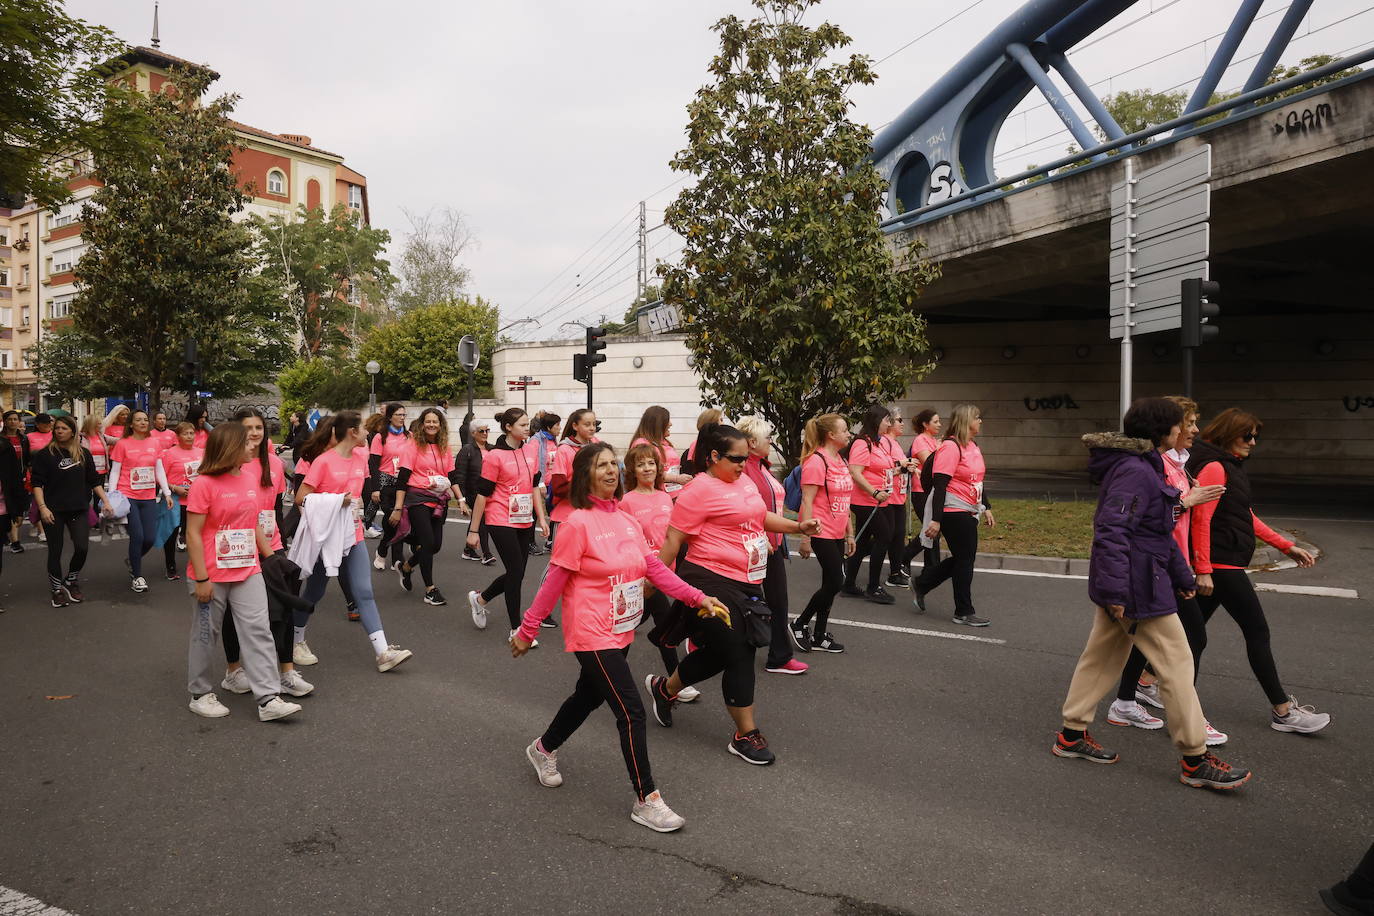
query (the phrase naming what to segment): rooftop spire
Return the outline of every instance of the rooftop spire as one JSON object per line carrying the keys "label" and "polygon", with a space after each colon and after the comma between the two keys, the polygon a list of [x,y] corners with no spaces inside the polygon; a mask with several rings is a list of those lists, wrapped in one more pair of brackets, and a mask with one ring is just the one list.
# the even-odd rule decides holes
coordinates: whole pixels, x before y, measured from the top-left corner
{"label": "rooftop spire", "polygon": [[151,41],[152,48],[160,48],[159,25],[159,3],[155,0],[155,5],[153,29]]}

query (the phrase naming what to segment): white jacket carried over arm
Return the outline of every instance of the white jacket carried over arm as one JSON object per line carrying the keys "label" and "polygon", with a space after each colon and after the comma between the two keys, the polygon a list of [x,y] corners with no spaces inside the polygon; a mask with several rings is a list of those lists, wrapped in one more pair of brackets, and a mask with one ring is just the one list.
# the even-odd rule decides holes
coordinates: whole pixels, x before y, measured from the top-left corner
{"label": "white jacket carried over arm", "polygon": [[301,510],[300,520],[287,557],[300,568],[303,576],[309,577],[317,561],[323,562],[327,576],[336,577],[345,552],[355,546],[356,526],[351,508],[343,505],[344,493],[312,493],[306,498]]}

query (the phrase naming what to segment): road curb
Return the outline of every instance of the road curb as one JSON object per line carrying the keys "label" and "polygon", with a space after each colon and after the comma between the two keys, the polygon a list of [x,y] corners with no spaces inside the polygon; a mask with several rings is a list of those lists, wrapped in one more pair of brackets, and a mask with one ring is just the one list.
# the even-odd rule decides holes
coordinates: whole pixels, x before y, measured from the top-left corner
{"label": "road curb", "polygon": [[[1088,575],[1089,560],[1085,558],[1050,557],[979,552],[976,556],[975,569],[997,569],[1061,575]],[[1275,547],[1265,546],[1256,550],[1248,571],[1269,571],[1292,568],[1297,564]],[[1312,543],[1296,538],[1291,533],[1275,528],[1276,532],[1288,538],[1317,557],[1321,556],[1322,550]]]}

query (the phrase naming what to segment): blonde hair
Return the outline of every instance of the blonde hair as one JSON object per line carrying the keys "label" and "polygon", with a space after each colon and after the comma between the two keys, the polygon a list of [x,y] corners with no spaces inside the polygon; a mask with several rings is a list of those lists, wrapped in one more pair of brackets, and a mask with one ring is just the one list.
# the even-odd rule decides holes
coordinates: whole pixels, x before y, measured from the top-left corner
{"label": "blonde hair", "polygon": [[841,415],[834,413],[827,413],[811,419],[805,424],[802,455],[803,462],[822,447],[827,436],[836,432],[841,424],[846,422]]}
{"label": "blonde hair", "polygon": [[955,439],[962,446],[967,446],[972,439],[971,430],[972,423],[981,416],[980,410],[975,404],[958,404],[951,413],[949,423],[946,429],[946,439]]}
{"label": "blonde hair", "polygon": [[1190,415],[1195,421],[1201,417],[1199,404],[1195,401],[1188,397],[1175,395],[1165,398],[1178,406],[1183,410],[1184,416],[1183,422],[1186,427]]}
{"label": "blonde hair", "polygon": [[83,438],[88,437],[94,437],[102,435],[101,424],[101,420],[96,414],[88,414],[83,420],[80,429],[80,433]]}
{"label": "blonde hair", "polygon": [[774,426],[761,416],[753,415],[741,418],[735,425],[748,439],[761,441],[772,436],[775,430]]}
{"label": "blonde hair", "polygon": [[721,423],[724,415],[722,410],[715,408],[710,408],[701,412],[697,418],[696,427],[699,432],[703,430],[710,425]]}

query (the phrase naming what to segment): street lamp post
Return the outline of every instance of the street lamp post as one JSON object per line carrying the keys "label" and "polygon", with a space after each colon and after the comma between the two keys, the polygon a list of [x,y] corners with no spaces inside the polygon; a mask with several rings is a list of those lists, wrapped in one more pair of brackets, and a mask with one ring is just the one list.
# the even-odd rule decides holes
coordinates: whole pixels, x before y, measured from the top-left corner
{"label": "street lamp post", "polygon": [[365,368],[370,377],[369,417],[377,412],[377,403],[375,387],[375,379],[377,374],[381,368],[380,364],[375,360],[371,360],[366,364]]}

